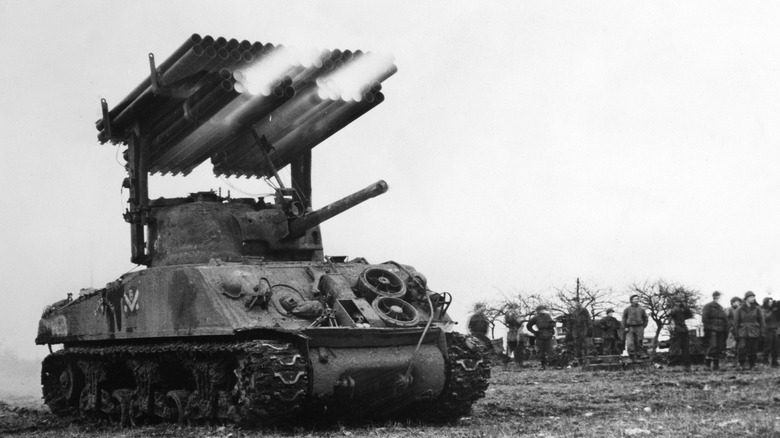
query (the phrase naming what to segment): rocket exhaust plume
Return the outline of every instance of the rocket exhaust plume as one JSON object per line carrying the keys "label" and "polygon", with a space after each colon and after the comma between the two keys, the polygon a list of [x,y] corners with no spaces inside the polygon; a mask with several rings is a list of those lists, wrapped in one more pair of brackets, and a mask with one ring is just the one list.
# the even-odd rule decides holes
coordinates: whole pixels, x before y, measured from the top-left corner
{"label": "rocket exhaust plume", "polygon": [[265,96],[270,96],[275,86],[296,67],[301,65],[300,55],[298,51],[292,48],[286,47],[278,48],[263,56],[241,72],[242,81],[240,81],[245,88],[246,92],[253,95],[261,94]]}
{"label": "rocket exhaust plume", "polygon": [[216,174],[262,177],[267,172],[249,130],[265,136],[274,150],[270,155],[274,165],[282,167],[290,163],[296,153],[308,151],[382,101],[381,82],[396,72],[392,56],[359,50],[299,49],[293,47],[219,37],[193,35],[171,56],[155,67],[160,76],[152,88],[151,76],[108,113],[112,129],[107,130],[100,120],[97,127],[100,142],[125,143],[139,122],[144,125],[142,132],[148,143],[147,166],[154,173],[187,173],[206,160],[211,159]]}
{"label": "rocket exhaust plume", "polygon": [[392,56],[374,53],[356,54],[346,51],[341,59],[345,62],[342,66],[336,68],[334,72],[317,80],[317,84],[321,90],[320,96],[327,96],[332,99],[336,96],[345,101],[360,101],[364,93],[370,89],[374,83],[382,82],[397,71],[394,65]]}

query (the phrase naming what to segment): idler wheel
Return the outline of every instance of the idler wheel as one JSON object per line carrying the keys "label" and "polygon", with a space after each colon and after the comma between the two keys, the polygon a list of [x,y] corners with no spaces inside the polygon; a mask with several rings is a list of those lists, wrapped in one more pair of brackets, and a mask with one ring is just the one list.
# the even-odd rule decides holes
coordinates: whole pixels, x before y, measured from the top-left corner
{"label": "idler wheel", "polygon": [[42,377],[43,393],[45,402],[56,415],[63,415],[77,407],[82,390],[84,386],[84,377],[80,370],[72,363],[63,358],[52,355],[46,358],[43,364]]}
{"label": "idler wheel", "polygon": [[395,274],[382,268],[368,268],[359,275],[357,286],[359,291],[366,299],[370,301],[374,300],[377,296],[381,297],[402,298],[406,293],[406,284]]}
{"label": "idler wheel", "polygon": [[72,363],[68,363],[64,365],[59,377],[59,383],[61,393],[68,402],[72,403],[77,400],[83,386],[83,377],[80,372],[76,372]]}
{"label": "idler wheel", "polygon": [[402,327],[412,327],[417,325],[420,320],[419,314],[415,308],[409,303],[398,298],[381,296],[373,301],[372,306],[382,320],[387,324],[391,326]]}

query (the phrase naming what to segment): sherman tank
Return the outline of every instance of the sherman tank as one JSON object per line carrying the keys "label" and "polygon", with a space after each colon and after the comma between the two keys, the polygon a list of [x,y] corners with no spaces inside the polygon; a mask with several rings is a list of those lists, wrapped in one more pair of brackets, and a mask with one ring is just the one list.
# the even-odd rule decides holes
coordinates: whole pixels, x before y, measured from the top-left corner
{"label": "sherman tank", "polygon": [[[358,50],[293,50],[284,46],[195,34],[158,66],[153,54],[149,54],[150,75],[112,108],[101,99],[102,117],[96,124],[100,144],[110,143],[122,149],[128,175],[121,184],[130,193],[124,219],[130,225],[131,261],[143,269],[127,273],[100,289],[86,289],[44,309],[35,341],[53,351],[42,361],[42,389],[45,402],[54,414],[132,424],[150,421],[231,421],[254,426],[308,419],[363,419],[413,415],[422,419],[451,420],[467,413],[487,388],[490,370],[479,342],[453,331],[454,323],[448,314],[452,295],[430,290],[426,277],[411,266],[391,261],[373,264],[362,258],[325,256],[319,224],[387,190],[384,180],[321,208],[312,208],[311,149],[383,101],[382,83],[397,70],[390,57]],[[276,189],[266,197],[236,197],[216,191],[196,192],[181,197],[149,199],[149,175],[185,175],[209,160],[216,176],[264,179]],[[281,178],[280,171],[289,167],[289,179]]]}

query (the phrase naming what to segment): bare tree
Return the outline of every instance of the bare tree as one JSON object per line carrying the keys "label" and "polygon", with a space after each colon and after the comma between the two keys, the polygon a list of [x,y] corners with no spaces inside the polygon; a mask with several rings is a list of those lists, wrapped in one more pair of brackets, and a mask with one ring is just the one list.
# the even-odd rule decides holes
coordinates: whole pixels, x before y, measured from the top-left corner
{"label": "bare tree", "polygon": [[540,293],[522,293],[518,292],[513,296],[493,301],[482,301],[474,304],[474,311],[480,306],[484,308],[483,312],[490,323],[491,334],[491,338],[495,337],[495,329],[497,322],[506,326],[504,318],[510,310],[514,310],[518,317],[522,319],[527,319],[535,313],[538,306],[543,304],[550,307],[551,300],[544,298]]}
{"label": "bare tree", "polygon": [[506,300],[500,301],[482,301],[474,303],[472,314],[476,312],[481,308],[490,325],[490,335],[491,339],[495,337],[495,327],[497,322],[503,323],[502,319],[510,303]]}
{"label": "bare tree", "polygon": [[653,282],[646,281],[642,284],[634,283],[629,288],[629,293],[638,295],[640,303],[646,310],[649,318],[655,322],[656,328],[653,339],[652,347],[654,352],[657,346],[659,336],[665,326],[669,324],[669,313],[679,299],[695,313],[700,313],[699,300],[701,296],[699,291],[691,289],[679,284],[669,282],[660,279]]}
{"label": "bare tree", "polygon": [[610,288],[603,288],[596,284],[589,285],[585,283],[581,282],[577,278],[577,282],[574,286],[566,285],[556,289],[555,296],[551,303],[551,309],[567,315],[574,306],[577,298],[584,308],[588,310],[593,320],[605,313],[608,308],[615,306],[617,295],[615,291]]}
{"label": "bare tree", "polygon": [[[577,285],[571,286],[567,285],[557,289],[553,292],[548,294],[541,293],[517,292],[510,296],[505,296],[500,300],[476,302],[473,306],[484,306],[483,312],[489,321],[491,329],[491,337],[493,337],[496,324],[506,325],[504,321],[504,317],[510,309],[514,310],[518,317],[522,319],[527,319],[534,315],[538,306],[545,305],[553,312],[566,315],[574,305],[578,293]],[[582,304],[589,312],[594,320],[604,313],[606,309],[615,305],[616,293],[610,288],[604,288],[597,285],[579,283],[579,297]]]}
{"label": "bare tree", "polygon": [[539,293],[518,293],[509,300],[514,305],[517,310],[517,313],[520,318],[525,319],[530,317],[535,314],[538,306],[543,305],[550,307],[551,300],[544,297]]}

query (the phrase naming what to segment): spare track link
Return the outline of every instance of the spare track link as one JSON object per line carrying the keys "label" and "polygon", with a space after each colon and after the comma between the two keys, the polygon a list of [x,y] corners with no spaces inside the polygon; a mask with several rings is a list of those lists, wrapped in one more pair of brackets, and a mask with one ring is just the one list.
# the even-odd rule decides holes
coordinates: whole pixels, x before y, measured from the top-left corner
{"label": "spare track link", "polygon": [[[136,346],[82,347],[63,349],[47,356],[43,361],[41,378],[44,400],[54,414],[61,416],[78,415],[89,418],[107,418],[126,423],[145,415],[164,420],[192,421],[214,418],[252,425],[277,423],[300,414],[308,397],[309,385],[309,370],[305,356],[297,346],[291,343],[263,340],[246,342],[194,344],[185,342]],[[192,387],[179,388],[161,378],[166,373],[157,371],[173,364],[192,375],[186,380],[193,382]],[[126,383],[112,381],[113,369],[124,364],[135,374],[134,387],[126,388]],[[97,379],[85,379],[81,369],[86,365],[108,369],[107,375]],[[185,397],[175,403],[166,400],[166,396],[180,397]],[[100,402],[95,402],[95,393],[104,395]],[[104,399],[113,397],[119,399],[109,403]],[[180,402],[179,413],[174,407]],[[150,385],[156,385],[150,392]]]}

